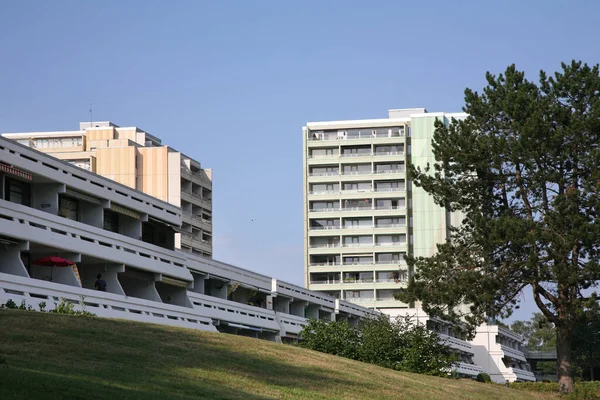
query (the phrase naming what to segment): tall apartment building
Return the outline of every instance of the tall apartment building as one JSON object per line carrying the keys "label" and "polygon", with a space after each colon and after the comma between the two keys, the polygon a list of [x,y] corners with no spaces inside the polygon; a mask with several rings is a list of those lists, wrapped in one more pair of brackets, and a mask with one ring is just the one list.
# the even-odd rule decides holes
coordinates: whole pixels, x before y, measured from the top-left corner
{"label": "tall apartment building", "polygon": [[79,131],[34,132],[2,134],[6,137],[87,170],[93,172],[182,208],[183,222],[181,228],[177,227],[176,246],[186,251],[206,257],[212,257],[212,170],[202,168],[199,162],[161,143],[160,139],[136,127],[120,127],[109,121],[80,123]]}
{"label": "tall apartment building", "polygon": [[435,161],[430,147],[436,118],[447,121],[453,118],[462,118],[465,114],[429,113],[422,108],[389,110],[389,118],[383,119],[319,122],[308,123],[303,129],[305,281],[306,288],[318,291],[393,315],[399,315],[410,306],[394,299],[394,295],[405,285],[411,273],[405,261],[405,255],[428,256],[435,252],[437,243],[444,241],[448,234],[449,225],[455,217],[434,203],[431,197],[421,189],[413,186],[408,178],[406,166],[410,163],[423,167]]}

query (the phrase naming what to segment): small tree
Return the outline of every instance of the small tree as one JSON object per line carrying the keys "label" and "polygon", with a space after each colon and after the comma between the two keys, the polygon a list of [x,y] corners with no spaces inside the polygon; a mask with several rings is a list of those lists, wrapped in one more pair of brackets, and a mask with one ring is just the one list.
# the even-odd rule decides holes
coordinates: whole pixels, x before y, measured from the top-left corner
{"label": "small tree", "polygon": [[386,316],[382,315],[377,318],[370,318],[362,320],[359,325],[361,344],[358,354],[359,360],[365,362],[382,366],[387,368],[398,369],[399,363],[402,357],[402,347],[406,345],[403,339],[398,325],[392,321]]}
{"label": "small tree", "polygon": [[447,376],[450,371],[457,360],[456,356],[447,345],[442,342],[439,336],[436,332],[428,330],[424,324],[414,324],[414,320],[408,317],[396,319],[396,324],[398,324],[404,346],[401,347],[400,356],[400,361],[396,369],[409,372],[439,376]]}
{"label": "small tree", "polygon": [[432,146],[436,162],[432,168],[421,169],[410,166],[413,183],[430,194],[438,205],[463,214],[462,226],[452,229],[450,240],[438,246],[435,256],[408,260],[415,273],[401,299],[406,302],[420,300],[426,312],[459,318],[459,306],[464,303],[470,307],[463,317],[474,327],[489,317],[504,317],[510,314],[523,289],[530,286],[536,304],[546,319],[556,328],[559,384],[564,392],[573,389],[572,355],[571,350],[576,320],[580,313],[595,306],[596,296],[584,290],[596,285],[600,277],[600,83],[599,68],[573,61],[552,77],[541,71],[538,85],[525,79],[524,74],[512,66],[498,76],[487,73],[487,85],[482,94],[466,89],[464,110],[468,115],[465,120],[437,121]]}

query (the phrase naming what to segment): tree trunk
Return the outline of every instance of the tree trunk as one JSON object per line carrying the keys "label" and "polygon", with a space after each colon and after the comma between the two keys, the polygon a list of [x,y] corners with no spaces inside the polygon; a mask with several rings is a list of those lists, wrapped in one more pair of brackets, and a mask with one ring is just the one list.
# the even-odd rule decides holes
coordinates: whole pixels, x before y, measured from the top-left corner
{"label": "tree trunk", "polygon": [[572,354],[571,350],[572,346],[572,330],[567,327],[557,327],[557,370],[559,387],[561,392],[567,393],[572,391],[574,383],[572,373]]}

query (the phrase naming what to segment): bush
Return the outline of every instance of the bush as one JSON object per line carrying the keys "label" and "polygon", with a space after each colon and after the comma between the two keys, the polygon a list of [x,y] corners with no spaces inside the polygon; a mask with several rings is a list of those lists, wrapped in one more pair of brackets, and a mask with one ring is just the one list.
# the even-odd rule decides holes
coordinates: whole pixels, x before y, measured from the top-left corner
{"label": "bush", "polygon": [[16,303],[11,299],[8,299],[6,303],[2,305],[2,308],[13,309],[17,309],[18,307]]}
{"label": "bush", "polygon": [[358,332],[345,321],[334,322],[312,319],[310,319],[308,323],[301,332],[302,341],[300,342],[300,346],[306,348],[326,353],[353,359],[357,359],[358,339]]}
{"label": "bush", "polygon": [[441,343],[437,334],[428,330],[422,325],[415,325],[409,317],[391,320],[385,316],[363,320],[356,329],[343,320],[338,322],[310,320],[300,334],[303,340],[299,346],[393,369],[410,372],[441,376],[448,376],[454,362],[455,357],[447,346]]}
{"label": "bush", "polygon": [[492,381],[490,376],[486,373],[479,373],[476,378],[477,383],[478,382],[487,383],[491,383]]}
{"label": "bush", "polygon": [[94,316],[96,315],[85,310],[84,296],[82,296],[80,301],[81,311],[74,310],[74,304],[63,297],[59,304],[55,303],[55,309],[50,311],[51,312],[60,314],[64,314],[82,316]]}
{"label": "bush", "polygon": [[[590,382],[577,382],[572,393],[571,393],[566,397],[570,400],[586,400],[597,399],[600,394],[600,381],[592,381]],[[548,393],[558,393],[560,388],[558,382],[514,382],[510,384],[510,388],[518,390],[530,391]]]}

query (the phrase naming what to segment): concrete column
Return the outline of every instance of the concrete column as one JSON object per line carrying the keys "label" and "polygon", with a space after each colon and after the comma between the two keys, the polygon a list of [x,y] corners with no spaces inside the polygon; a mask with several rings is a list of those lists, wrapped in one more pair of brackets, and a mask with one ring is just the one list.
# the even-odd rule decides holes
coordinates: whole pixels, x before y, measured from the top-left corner
{"label": "concrete column", "polygon": [[[15,275],[26,277],[29,277],[26,267],[23,263],[21,259],[21,251],[24,245],[12,245],[5,248],[0,247],[0,272]],[[28,243],[26,243],[24,247],[28,247]]]}

